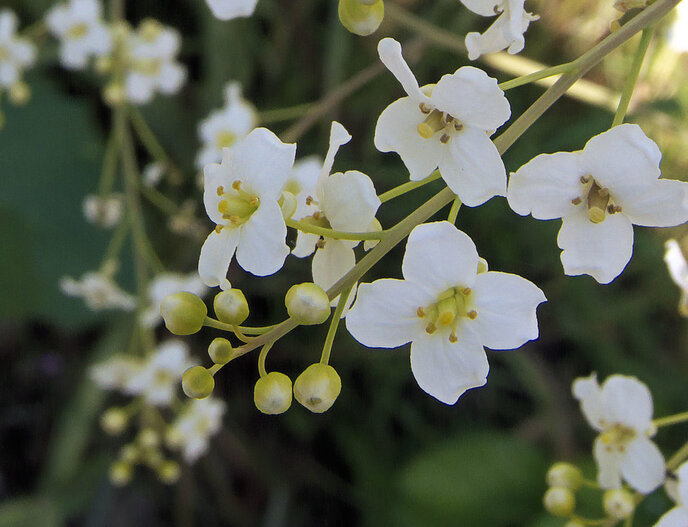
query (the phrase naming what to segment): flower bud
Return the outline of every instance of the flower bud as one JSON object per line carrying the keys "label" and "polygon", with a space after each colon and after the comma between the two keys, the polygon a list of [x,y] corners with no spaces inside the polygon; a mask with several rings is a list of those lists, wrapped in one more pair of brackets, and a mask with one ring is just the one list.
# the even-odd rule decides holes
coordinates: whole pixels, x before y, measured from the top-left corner
{"label": "flower bud", "polygon": [[327,295],[322,288],[313,283],[308,282],[292,286],[288,291],[285,297],[285,303],[289,316],[296,322],[302,325],[311,325],[320,324],[324,322],[329,318],[331,310],[330,301]]}
{"label": "flower bud", "polygon": [[184,392],[188,397],[198,399],[203,399],[209,396],[212,392],[214,388],[214,378],[206,368],[202,366],[195,366],[185,371],[182,378],[182,387]]}
{"label": "flower bud", "polygon": [[181,471],[179,464],[176,461],[168,460],[164,461],[158,466],[157,471],[158,476],[162,483],[167,484],[173,484],[177,482],[179,478]]}
{"label": "flower bud", "polygon": [[138,440],[141,446],[146,449],[154,449],[158,447],[160,443],[160,437],[158,433],[154,430],[150,428],[145,428],[139,433]]}
{"label": "flower bud", "polygon": [[108,409],[101,415],[100,424],[103,430],[109,435],[116,436],[122,433],[126,429],[128,422],[128,415],[126,411],[121,408],[113,407]]}
{"label": "flower bud", "polygon": [[546,477],[547,484],[551,487],[563,487],[575,492],[582,486],[583,480],[583,475],[581,470],[576,466],[572,464],[564,462],[558,462],[551,466]]}
{"label": "flower bud", "polygon": [[382,0],[378,0],[372,3],[368,2],[364,3],[359,0],[340,0],[338,11],[340,20],[346,29],[355,34],[362,36],[366,36],[371,34],[377,30],[384,16],[384,5]]}
{"label": "flower bud", "polygon": [[214,308],[216,316],[220,321],[228,324],[237,325],[241,324],[249,315],[249,307],[246,299],[242,291],[238,289],[229,289],[229,290],[218,293],[214,300]]}
{"label": "flower bud", "polygon": [[328,410],[332,406],[339,395],[341,390],[341,379],[335,370],[331,366],[320,363],[314,363],[298,376],[294,384],[294,395],[298,402],[314,413],[322,413]]}
{"label": "flower bud", "polygon": [[212,341],[208,348],[209,355],[213,363],[223,365],[229,362],[233,357],[233,350],[231,344],[226,338],[218,337]]}
{"label": "flower bud", "polygon": [[273,371],[262,377],[256,383],[254,389],[254,402],[259,411],[265,414],[274,415],[283,413],[290,407],[292,400],[292,383],[290,378],[286,375],[279,372]]}
{"label": "flower bud", "polygon": [[120,487],[128,484],[131,480],[133,473],[133,469],[132,465],[123,461],[116,461],[110,466],[109,475],[110,482],[115,486]]}
{"label": "flower bud", "polygon": [[570,516],[574,512],[576,504],[575,495],[568,488],[560,487],[551,487],[545,492],[543,499],[543,503],[546,510],[551,514],[555,516],[564,517]]}
{"label": "flower bud", "polygon": [[130,464],[132,464],[138,461],[140,457],[140,454],[138,446],[132,443],[130,443],[122,447],[119,454],[120,461]]}
{"label": "flower bud", "polygon": [[126,92],[124,88],[125,87],[118,83],[109,83],[105,88],[103,92],[103,98],[106,104],[113,107],[121,105],[126,99]]}
{"label": "flower bud", "polygon": [[24,82],[15,82],[10,88],[9,93],[9,98],[12,104],[19,106],[26,104],[30,100],[31,94],[31,90],[28,85]]}
{"label": "flower bud", "polygon": [[624,489],[612,489],[605,491],[603,498],[603,506],[606,514],[610,517],[620,520],[629,517],[633,512],[635,508],[635,502],[632,494],[628,491]]}
{"label": "flower bud", "polygon": [[207,313],[207,308],[204,302],[200,298],[193,294],[188,292],[180,292],[166,297],[162,302],[160,306],[160,312],[167,328],[170,332],[176,335],[189,335],[198,332],[203,326]]}

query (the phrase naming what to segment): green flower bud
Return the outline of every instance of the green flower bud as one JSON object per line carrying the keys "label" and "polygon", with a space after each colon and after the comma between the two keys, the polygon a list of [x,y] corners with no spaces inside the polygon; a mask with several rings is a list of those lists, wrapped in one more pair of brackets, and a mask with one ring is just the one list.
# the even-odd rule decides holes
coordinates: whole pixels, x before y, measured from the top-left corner
{"label": "green flower bud", "polygon": [[583,475],[581,470],[576,466],[572,464],[564,462],[558,462],[551,466],[546,477],[547,484],[551,487],[562,487],[567,488],[574,492],[578,490],[582,486],[583,480]]}
{"label": "green flower bud", "polygon": [[574,512],[576,504],[575,495],[568,488],[560,487],[551,487],[546,492],[543,498],[543,503],[546,510],[551,514],[555,516],[564,517],[570,516]]}
{"label": "green flower bud", "polygon": [[635,502],[632,494],[628,491],[624,489],[612,489],[605,491],[603,498],[603,506],[606,514],[610,517],[620,520],[627,518],[632,514],[635,508]]}
{"label": "green flower bud", "polygon": [[126,99],[126,92],[122,84],[113,82],[106,86],[103,92],[103,98],[106,104],[112,107],[118,106],[124,103]]}
{"label": "green flower bud", "polygon": [[185,371],[182,378],[182,387],[184,392],[188,397],[198,399],[203,399],[209,396],[212,392],[214,388],[214,378],[206,368],[202,366],[195,366]]}
{"label": "green flower bud", "polygon": [[229,289],[229,290],[218,293],[214,300],[214,309],[218,320],[227,324],[238,325],[245,321],[249,314],[249,307],[246,299],[242,291],[238,289]]}
{"label": "green flower bud", "polygon": [[378,0],[372,3],[367,1],[364,3],[359,0],[340,0],[338,9],[340,21],[344,27],[353,33],[362,36],[366,36],[371,34],[377,30],[384,17],[384,4],[382,0]]}
{"label": "green flower bud", "polygon": [[108,434],[114,436],[120,435],[126,428],[128,424],[128,415],[126,411],[121,408],[113,407],[106,410],[100,417],[100,424],[103,430]]}
{"label": "green flower bud", "polygon": [[158,433],[154,430],[150,428],[145,428],[139,433],[138,440],[141,446],[145,449],[153,449],[157,448],[160,444],[160,437]]}
{"label": "green flower bud", "polygon": [[131,480],[133,473],[133,469],[132,465],[123,461],[116,461],[110,466],[109,473],[109,477],[110,481],[114,486],[121,487],[129,483]]}
{"label": "green flower bud", "polygon": [[324,290],[320,287],[313,283],[303,283],[292,286],[288,291],[285,297],[285,303],[289,316],[301,325],[311,325],[320,324],[324,322],[329,318],[331,310],[330,301]]}
{"label": "green flower bud", "polygon": [[181,292],[169,296],[164,299],[160,306],[160,312],[167,328],[170,332],[176,335],[189,335],[198,332],[203,326],[207,313],[207,308],[204,302],[194,294],[186,292]]}
{"label": "green flower bud", "polygon": [[229,362],[233,357],[233,350],[231,344],[226,338],[218,337],[212,341],[208,348],[208,352],[211,359],[214,363],[223,365]]}
{"label": "green flower bud", "polygon": [[138,446],[130,443],[122,447],[119,454],[120,461],[130,464],[133,464],[139,460],[140,456],[140,452]]}
{"label": "green flower bud", "polygon": [[294,384],[294,395],[298,402],[314,413],[322,413],[328,410],[332,406],[339,395],[341,390],[341,379],[335,370],[331,366],[320,363],[314,363],[298,376]]}
{"label": "green flower bud", "polygon": [[292,400],[292,383],[290,378],[286,375],[279,372],[273,371],[262,377],[256,383],[254,389],[254,402],[259,411],[265,414],[274,415],[283,413],[290,407]]}
{"label": "green flower bud", "polygon": [[180,466],[176,461],[168,460],[164,461],[158,466],[157,471],[158,476],[162,483],[167,484],[172,484],[176,483],[179,479],[181,471]]}

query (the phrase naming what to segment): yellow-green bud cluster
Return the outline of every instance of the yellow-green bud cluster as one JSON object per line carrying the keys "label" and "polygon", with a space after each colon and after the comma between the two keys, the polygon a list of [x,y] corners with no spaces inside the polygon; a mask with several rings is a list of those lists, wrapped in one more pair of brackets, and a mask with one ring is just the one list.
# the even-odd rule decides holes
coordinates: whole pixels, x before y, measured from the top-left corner
{"label": "yellow-green bud cluster", "polygon": [[546,480],[549,487],[543,497],[543,503],[544,507],[550,514],[560,517],[571,517],[575,511],[576,507],[576,498],[575,493],[582,487],[584,478],[581,470],[576,466],[570,463],[562,462],[558,462],[551,466],[546,475]]}
{"label": "yellow-green bud cluster", "polygon": [[114,436],[120,435],[122,433],[126,430],[128,423],[129,415],[123,408],[113,407],[108,409],[101,415],[100,422],[101,428],[108,434]]}
{"label": "yellow-green bud cluster", "polygon": [[294,395],[298,402],[314,413],[322,413],[328,410],[332,406],[339,395],[341,390],[341,379],[335,370],[331,366],[320,363],[314,363],[298,376],[294,384]]}
{"label": "yellow-green bud cluster", "polygon": [[196,333],[203,327],[207,314],[207,308],[204,302],[194,294],[186,292],[181,292],[166,297],[161,304],[160,311],[166,326],[170,332],[176,335],[188,335]]}
{"label": "yellow-green bud cluster", "polygon": [[229,290],[218,293],[214,300],[214,310],[218,320],[227,324],[238,325],[245,321],[249,314],[249,307],[246,299],[242,291],[238,289],[229,289]]}
{"label": "yellow-green bud cluster", "polygon": [[323,323],[329,318],[331,310],[330,301],[324,290],[320,287],[313,283],[301,283],[293,286],[289,289],[285,297],[285,303],[289,316],[297,323],[303,325],[314,325]]}
{"label": "yellow-green bud cluster", "polygon": [[185,371],[182,377],[182,387],[184,392],[188,397],[196,399],[203,399],[209,396],[213,391],[215,383],[213,376],[208,369],[202,366],[194,366]]}
{"label": "yellow-green bud cluster", "polygon": [[543,499],[543,504],[546,510],[552,515],[560,517],[568,517],[572,515],[575,510],[576,502],[575,496],[573,492],[567,488],[563,487],[550,487],[545,493]]}
{"label": "yellow-green bud cluster", "polygon": [[384,18],[384,5],[383,0],[340,0],[338,8],[339,17],[342,24],[346,29],[355,34],[362,36],[370,35],[376,31]]}

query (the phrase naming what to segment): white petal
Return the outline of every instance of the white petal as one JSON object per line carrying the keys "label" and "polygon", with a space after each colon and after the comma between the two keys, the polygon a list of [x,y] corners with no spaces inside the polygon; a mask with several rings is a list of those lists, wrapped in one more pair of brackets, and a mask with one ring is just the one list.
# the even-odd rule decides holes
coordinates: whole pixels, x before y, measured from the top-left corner
{"label": "white petal", "polygon": [[412,342],[411,349],[411,367],[414,377],[422,390],[446,404],[455,404],[460,396],[471,388],[482,386],[486,383],[489,370],[489,366],[485,352],[477,337],[469,331],[463,331],[457,343],[451,343],[445,336],[425,334]]}
{"label": "white petal", "polygon": [[285,258],[289,253],[289,249],[285,242],[287,230],[280,208],[276,201],[267,201],[262,203],[241,228],[241,235],[237,251],[237,261],[242,268],[258,276],[264,276],[273,274],[283,267]]}
{"label": "white petal", "polygon": [[654,442],[646,437],[641,436],[628,445],[624,456],[621,461],[620,468],[624,479],[634,489],[644,494],[652,492],[664,482],[666,473],[664,457]]}
{"label": "white petal", "polygon": [[563,249],[561,260],[566,274],[572,276],[583,274],[588,274],[600,283],[605,284],[609,283],[621,273],[631,258],[633,247],[633,230],[631,222],[622,214],[608,215],[602,223],[594,224],[589,221],[586,210],[581,209],[575,213],[563,218],[562,226],[557,239],[559,247]]}
{"label": "white petal", "polygon": [[606,379],[602,386],[601,398],[604,415],[608,423],[619,423],[632,428],[640,434],[645,434],[651,426],[653,411],[652,397],[646,385],[634,377],[619,375],[612,375]]}
{"label": "white petal", "polygon": [[635,195],[632,200],[626,193],[622,205],[624,214],[629,217],[633,224],[646,226],[665,227],[678,225],[688,221],[688,183],[676,180],[660,179],[653,183],[650,187]]}
{"label": "white petal", "polygon": [[165,62],[162,66],[157,80],[160,91],[166,94],[172,94],[177,92],[185,82],[186,78],[186,69],[179,64],[171,62]]}
{"label": "white petal", "polygon": [[444,75],[433,89],[431,97],[432,104],[440,110],[449,114],[466,125],[480,128],[484,131],[497,129],[508,120],[511,114],[509,103],[503,92],[498,86],[497,80],[489,76],[482,70],[470,66],[466,66],[459,69],[452,75]]}
{"label": "white petal", "polygon": [[579,163],[579,153],[560,152],[553,154],[545,154],[539,155],[523,166],[516,172],[511,174],[507,191],[507,197],[510,207],[517,213],[521,215],[531,214],[535,219],[546,220],[558,218],[568,215],[574,208],[572,200],[578,197],[582,199],[580,177],[586,174]]}
{"label": "white petal", "polygon": [[344,173],[337,173],[330,176],[324,181],[320,206],[334,230],[354,232],[365,232],[372,221],[381,203],[378,197],[370,177],[358,171],[348,171]]}
{"label": "white petal", "polygon": [[14,38],[18,24],[18,19],[15,13],[9,9],[5,8],[0,10],[0,41],[8,41]]}
{"label": "white petal", "polygon": [[688,506],[688,462],[684,462],[676,471],[676,474],[678,478],[677,492],[680,503]]}
{"label": "white petal", "polygon": [[320,236],[316,234],[311,234],[298,231],[295,246],[292,252],[293,255],[299,258],[307,257],[315,252],[316,245],[320,238]]}
{"label": "white petal", "polygon": [[503,0],[461,0],[461,3],[467,8],[477,14],[489,17],[496,15],[495,8],[501,7]]}
{"label": "white petal", "polygon": [[349,245],[338,240],[326,239],[325,246],[321,249],[317,249],[312,261],[312,270],[313,282],[326,291],[355,266],[356,262],[354,251]]}
{"label": "white petal", "polygon": [[653,527],[684,527],[688,526],[688,509],[681,507],[675,507],[660,517],[659,521]]}
{"label": "white petal", "polygon": [[573,396],[580,402],[581,410],[589,424],[598,431],[602,431],[607,423],[602,401],[601,389],[597,380],[596,373],[592,373],[589,377],[585,378],[584,377],[578,378],[573,382],[572,389]]}
{"label": "white petal", "polygon": [[416,128],[427,117],[420,110],[417,102],[408,96],[394,102],[385,109],[380,116],[376,125],[374,141],[376,148],[382,152],[397,152],[410,173],[411,180],[417,181],[426,178],[438,165],[446,146],[440,142],[440,133],[428,139],[421,137]]}
{"label": "white petal", "polygon": [[229,228],[225,228],[219,233],[212,231],[202,246],[199,259],[198,271],[201,278],[205,284],[211,287],[220,286],[223,291],[231,287],[229,282],[226,277],[230,263],[236,249],[239,239],[239,229]]}
{"label": "white petal", "polygon": [[496,146],[482,129],[466,125],[462,131],[453,133],[447,146],[450,155],[444,155],[440,161],[440,171],[445,182],[458,196],[464,204],[471,207],[481,205],[495,196],[504,196],[506,192],[507,181],[505,167]]}
{"label": "white petal", "polygon": [[350,141],[351,136],[347,131],[340,123],[333,121],[331,126],[328,150],[320,173],[317,185],[319,189],[324,181],[330,174],[334,163],[334,159],[340,147]]}
{"label": "white petal", "polygon": [[472,287],[471,299],[474,300],[473,306],[478,312],[477,319],[465,322],[471,325],[479,336],[483,345],[492,349],[514,349],[538,337],[538,325],[536,315],[536,307],[546,300],[544,293],[531,282],[517,275],[497,272],[487,272],[478,275]]}
{"label": "white petal", "polygon": [[499,16],[491,26],[483,33],[471,32],[466,35],[465,43],[470,60],[475,60],[483,54],[494,53],[508,48],[508,54],[514,54],[519,53],[523,49],[525,42],[523,34],[528,28],[531,20],[537,19],[522,10],[519,12],[506,12]]}
{"label": "white petal", "polygon": [[413,282],[423,287],[426,291],[435,296],[453,287],[471,287],[476,279],[479,259],[475,245],[468,235],[460,231],[452,224],[446,221],[418,225],[412,230],[409,236],[402,264],[402,272],[405,279]]}
{"label": "white petal", "polygon": [[9,62],[2,62],[0,65],[0,86],[10,87],[14,84],[19,80],[19,69],[13,64]]}
{"label": "white petal", "polygon": [[598,475],[597,479],[600,486],[604,489],[616,489],[621,487],[621,475],[620,471],[621,455],[615,450],[608,450],[606,445],[599,436],[594,442],[593,453],[598,469]]}
{"label": "white petal", "polygon": [[224,157],[221,164],[212,163],[205,166],[204,171],[204,204],[208,217],[216,224],[224,224],[225,222],[218,208],[221,197],[218,193],[218,188],[222,186],[230,187],[232,182],[229,175],[230,155],[229,149],[225,149],[224,153]]}
{"label": "white petal", "polygon": [[80,42],[62,41],[60,48],[60,59],[63,66],[70,69],[81,69],[87,67],[89,55],[89,50],[83,46],[82,46]]}
{"label": "white petal", "polygon": [[664,260],[667,266],[670,275],[675,284],[684,292],[688,292],[688,263],[685,258],[678,242],[673,239],[671,239],[666,242]]}
{"label": "white petal", "polygon": [[305,204],[305,200],[308,196],[315,197],[315,190],[320,171],[323,164],[322,159],[317,156],[311,156],[300,159],[295,162],[288,181],[285,186],[284,190],[290,192],[296,196],[300,205],[297,209],[294,218],[298,220],[309,214],[300,215],[306,211],[301,210]]}
{"label": "white petal", "polygon": [[155,86],[154,81],[151,77],[134,72],[130,72],[126,77],[125,82],[125,89],[128,99],[136,104],[143,104],[149,102],[153,97]]}
{"label": "white petal", "polygon": [[383,38],[378,44],[378,51],[381,61],[400,83],[410,98],[414,100],[416,105],[422,102],[429,102],[428,97],[422,92],[416,79],[402,55],[402,50],[399,42],[391,38]]}
{"label": "white petal", "polygon": [[356,340],[368,347],[392,348],[404,345],[425,332],[422,320],[417,315],[417,309],[434,301],[424,290],[407,281],[392,279],[383,279],[370,283],[364,283],[359,286],[357,299],[346,318],[346,325],[348,330]]}
{"label": "white petal", "polygon": [[248,17],[252,15],[255,9],[258,0],[206,0],[211,10],[215,16],[221,20],[229,20],[240,17]]}

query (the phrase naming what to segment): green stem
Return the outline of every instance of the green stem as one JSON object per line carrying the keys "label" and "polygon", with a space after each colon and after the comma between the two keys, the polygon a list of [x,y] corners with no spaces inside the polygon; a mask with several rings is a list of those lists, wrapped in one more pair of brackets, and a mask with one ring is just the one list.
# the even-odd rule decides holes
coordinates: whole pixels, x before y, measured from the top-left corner
{"label": "green stem", "polygon": [[455,224],[458,214],[460,208],[462,204],[460,199],[457,195],[453,202],[447,219],[450,223]]}
{"label": "green stem", "polygon": [[310,109],[313,105],[313,103],[306,103],[293,106],[265,111],[259,113],[258,120],[261,124],[266,124],[285,121],[300,117]]}
{"label": "green stem", "polygon": [[109,261],[117,259],[122,249],[131,225],[128,217],[126,217],[121,219],[114,232],[107,247],[102,261],[101,268]]}
{"label": "green stem", "polygon": [[385,203],[385,202],[400,196],[408,192],[441,178],[441,174],[437,168],[431,175],[424,179],[419,181],[411,181],[400,185],[384,193],[379,196],[381,203]]}
{"label": "green stem", "polygon": [[152,204],[165,214],[171,216],[177,213],[179,206],[171,199],[155,188],[148,187],[140,183],[139,189],[142,195]]}
{"label": "green stem", "polygon": [[235,329],[239,331],[243,334],[254,335],[260,335],[268,332],[275,328],[278,325],[273,325],[262,327],[252,327],[233,325],[219,321],[210,317],[206,317],[203,325],[214,328],[235,333]]}
{"label": "green stem", "polygon": [[329,362],[332,347],[339,323],[340,323],[343,311],[347,304],[347,300],[353,286],[351,286],[341,292],[338,303],[334,313],[332,316],[330,324],[321,355],[320,363],[327,365]]}
{"label": "green stem", "polygon": [[258,366],[259,374],[261,378],[267,376],[267,373],[265,365],[266,360],[268,353],[275,342],[271,342],[264,345],[261,350],[259,354],[258,361]]}
{"label": "green stem", "polygon": [[113,129],[107,142],[106,147],[99,185],[98,195],[102,198],[107,194],[111,192],[113,187],[115,178],[117,171],[119,153],[121,148],[118,139],[118,135]]}
{"label": "green stem", "polygon": [[575,61],[545,68],[544,69],[503,82],[497,86],[504,91],[557,75],[574,71],[576,67]]}
{"label": "green stem", "polygon": [[613,119],[612,127],[622,124],[626,115],[633,94],[635,89],[646,54],[653,36],[655,27],[652,26],[644,29],[636,52],[634,57],[632,66],[627,78],[624,88],[622,92],[618,107]]}
{"label": "green stem", "polygon": [[687,421],[688,421],[688,412],[683,412],[681,413],[672,415],[660,418],[653,420],[653,423],[657,428],[665,426],[669,426]]}
{"label": "green stem", "polygon": [[345,232],[317,226],[303,221],[288,219],[286,223],[288,227],[294,228],[303,232],[311,234],[317,234],[327,238],[335,239],[361,241],[362,240],[382,240],[385,236],[385,231],[381,231],[362,233]]}
{"label": "green stem", "polygon": [[688,456],[688,441],[671,457],[666,466],[668,471],[673,471],[677,469]]}

